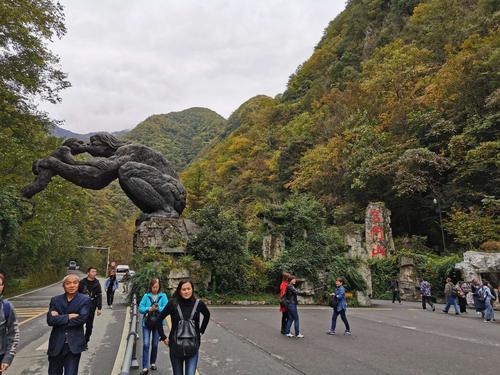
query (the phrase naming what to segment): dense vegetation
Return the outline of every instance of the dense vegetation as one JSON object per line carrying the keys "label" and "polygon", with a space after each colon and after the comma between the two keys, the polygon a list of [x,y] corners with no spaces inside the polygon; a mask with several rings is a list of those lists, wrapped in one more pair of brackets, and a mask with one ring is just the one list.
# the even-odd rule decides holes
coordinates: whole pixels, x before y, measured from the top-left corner
{"label": "dense vegetation", "polygon": [[127,256],[125,249],[131,250],[129,228],[134,222],[121,220],[136,209],[126,200],[114,201],[116,186],[108,190],[96,192],[81,189],[58,178],[54,179],[50,186],[31,201],[24,200],[19,193],[20,188],[32,180],[31,164],[35,160],[46,156],[60,144],[61,140],[48,135],[51,129],[56,123],[33,104],[40,100],[47,100],[55,103],[59,101],[58,91],[69,86],[66,76],[58,66],[59,59],[48,49],[48,42],[56,37],[61,37],[65,34],[63,7],[50,1],[32,2],[5,1],[0,3],[0,146],[0,271],[7,274],[10,292],[22,287],[31,287],[59,278],[69,260],[75,259],[84,267],[91,262],[105,270],[105,257],[94,252],[79,250],[77,246],[96,245],[111,246],[115,257]]}
{"label": "dense vegetation", "polygon": [[[324,234],[326,229],[335,234],[364,221],[364,210],[369,201],[384,201],[392,212],[393,234],[400,238],[424,238],[425,255],[415,255],[419,260],[419,270],[439,286],[457,255],[440,259],[436,254],[443,255],[438,209],[443,211],[447,251],[458,254],[467,249],[499,250],[500,231],[498,190],[500,185],[499,165],[500,49],[499,21],[500,2],[484,0],[468,1],[452,0],[350,0],[341,14],[328,25],[312,56],[300,66],[290,78],[285,92],[273,98],[258,96],[244,103],[228,120],[230,132],[188,167],[182,176],[189,193],[189,209],[196,210],[214,202],[237,215],[249,231],[249,248],[258,254],[265,229],[261,218],[276,210],[281,229],[285,227],[286,250],[271,269],[289,271],[317,280],[322,270],[331,270],[330,274],[351,274],[351,288],[356,289],[357,272],[347,270],[353,263],[337,253],[342,239],[332,248]],[[316,212],[314,222],[283,215],[291,201],[298,202],[305,193],[311,203],[301,206]],[[387,289],[385,277],[397,271],[397,254],[384,262],[391,266],[391,272],[378,272],[383,265],[373,263],[377,296]],[[312,236],[302,234],[312,229]]]}
{"label": "dense vegetation", "polygon": [[499,3],[494,1],[433,0],[429,1],[351,0],[341,14],[328,25],[312,56],[291,76],[286,91],[275,98],[257,97],[242,105],[227,122],[238,125],[234,131],[188,167],[182,178],[188,188],[190,207],[197,208],[213,200],[236,211],[252,231],[260,226],[259,213],[272,203],[282,203],[290,193],[311,193],[325,208],[325,221],[340,226],[350,222],[362,222],[368,201],[384,201],[391,210],[394,235],[426,235],[428,245],[441,246],[439,225],[433,199],[438,199],[445,216],[447,241],[454,252],[462,248],[476,248],[486,240],[499,240],[498,210],[499,98]]}
{"label": "dense vegetation", "polygon": [[[197,108],[148,118],[124,137],[159,149],[179,171],[186,168],[181,178],[188,190],[188,215],[201,225],[202,232],[189,245],[193,255],[180,260],[185,266],[200,258],[212,273],[211,290],[216,293],[261,291],[271,287],[282,270],[291,271],[316,283],[330,284],[334,275],[343,274],[351,290],[364,288],[353,260],[346,259],[342,233],[364,222],[364,209],[369,201],[384,201],[392,212],[392,225],[397,244],[403,240],[419,238],[418,245],[397,245],[397,254],[383,261],[373,263],[375,294],[380,297],[402,251],[416,255],[418,270],[438,285],[464,249],[499,250],[500,233],[498,189],[499,178],[500,37],[499,33],[500,5],[497,0],[350,0],[342,13],[329,24],[311,56],[292,73],[285,91],[274,98],[259,95],[242,104],[227,121],[209,109]],[[56,275],[68,259],[84,259],[77,245],[111,246],[117,259],[129,257],[135,209],[115,184],[103,191],[86,191],[57,178],[48,189],[34,198],[35,206],[19,197],[19,188],[31,180],[31,162],[50,153],[61,141],[48,135],[54,122],[35,107],[36,99],[58,102],[58,92],[69,85],[56,57],[48,49],[47,41],[65,34],[63,8],[48,1],[27,4],[9,1],[0,3],[0,124],[0,269],[19,278],[39,270]],[[261,257],[262,238],[267,231],[266,220],[276,222],[274,229],[285,236],[285,252],[274,262],[264,262]],[[147,253],[135,258],[136,266],[143,265],[142,279],[178,266],[170,259]],[[448,254],[444,254],[435,198],[442,210]],[[88,261],[99,262],[103,259],[93,255]]]}

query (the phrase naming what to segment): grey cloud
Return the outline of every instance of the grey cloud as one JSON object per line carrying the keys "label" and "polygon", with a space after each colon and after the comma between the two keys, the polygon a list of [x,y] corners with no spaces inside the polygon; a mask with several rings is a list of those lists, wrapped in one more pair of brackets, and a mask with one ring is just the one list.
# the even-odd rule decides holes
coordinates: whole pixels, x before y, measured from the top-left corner
{"label": "grey cloud", "polygon": [[309,57],[327,25],[344,7],[344,1],[322,0],[257,0],[251,1],[231,0],[96,1],[62,0],[65,10],[68,33],[62,40],[55,43],[52,49],[60,56],[63,70],[67,72],[73,87],[62,92],[63,103],[55,105],[42,105],[53,117],[65,121],[65,127],[77,132],[131,128],[151,114],[182,110],[192,106],[208,107],[226,117],[248,98],[258,94],[275,95],[284,91],[289,75],[294,72],[297,66]]}

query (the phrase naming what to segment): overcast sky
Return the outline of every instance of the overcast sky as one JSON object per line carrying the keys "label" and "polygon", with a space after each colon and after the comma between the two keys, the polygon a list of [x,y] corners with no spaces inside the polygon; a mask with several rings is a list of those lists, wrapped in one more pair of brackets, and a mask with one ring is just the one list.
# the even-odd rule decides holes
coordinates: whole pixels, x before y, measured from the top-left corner
{"label": "overcast sky", "polygon": [[258,94],[273,96],[284,91],[288,78],[312,53],[329,21],[335,18],[344,8],[345,0],[146,0],[142,1],[114,0],[61,0],[65,7],[67,34],[50,47],[60,57],[63,71],[67,72],[72,86],[61,93],[63,101],[56,105],[44,104],[40,106],[58,120],[65,120],[63,128],[82,133],[101,130],[112,131],[132,128],[150,115],[182,110],[195,106],[208,107],[226,118],[246,100]]}

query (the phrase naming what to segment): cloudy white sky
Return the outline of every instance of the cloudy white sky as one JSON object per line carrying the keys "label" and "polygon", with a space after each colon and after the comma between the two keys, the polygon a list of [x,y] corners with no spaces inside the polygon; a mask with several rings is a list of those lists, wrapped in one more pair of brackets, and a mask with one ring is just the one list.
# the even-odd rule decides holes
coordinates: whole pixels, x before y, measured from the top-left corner
{"label": "cloudy white sky", "polygon": [[42,108],[59,120],[64,120],[64,128],[81,133],[100,130],[113,131],[132,128],[150,115],[178,111],[195,106],[207,107],[227,118],[238,106],[251,97],[261,93],[272,96],[284,91],[288,78],[298,65],[309,57],[327,25],[345,6],[345,0],[117,0],[61,0],[65,7],[67,34],[51,46],[52,50],[60,56],[63,71],[67,72],[72,86],[62,92],[62,103],[55,105],[43,104]]}

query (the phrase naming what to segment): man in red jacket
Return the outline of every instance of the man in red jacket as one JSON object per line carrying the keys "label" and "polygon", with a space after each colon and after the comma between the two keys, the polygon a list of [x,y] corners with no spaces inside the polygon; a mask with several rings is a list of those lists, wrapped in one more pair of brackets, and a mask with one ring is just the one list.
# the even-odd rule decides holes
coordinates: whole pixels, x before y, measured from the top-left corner
{"label": "man in red jacket", "polygon": [[284,297],[288,283],[288,281],[289,273],[284,272],[282,276],[282,281],[280,285],[280,312],[282,313],[281,326],[281,334],[286,334],[286,329],[288,317],[288,312],[285,304],[281,302],[283,297]]}

